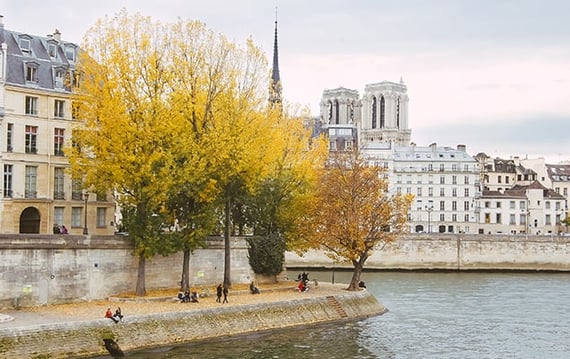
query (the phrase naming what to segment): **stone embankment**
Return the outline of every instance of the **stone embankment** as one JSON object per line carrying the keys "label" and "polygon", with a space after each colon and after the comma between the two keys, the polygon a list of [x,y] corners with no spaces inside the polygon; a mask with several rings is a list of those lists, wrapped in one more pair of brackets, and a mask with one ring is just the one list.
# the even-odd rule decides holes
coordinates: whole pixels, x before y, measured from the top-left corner
{"label": "stone embankment", "polygon": [[[344,290],[347,285],[320,283],[318,287],[312,289],[305,293],[300,293],[290,288],[285,291],[263,292],[259,295],[243,294],[230,294],[229,304],[217,303],[215,297],[201,298],[199,303],[178,303],[171,298],[162,303],[153,302],[104,301],[58,306],[49,306],[6,313],[15,319],[0,324],[0,358],[78,358],[107,354],[103,339],[113,339],[124,352],[143,348],[188,343],[195,341],[261,331],[367,317],[384,313],[387,309],[367,291],[351,292]],[[102,316],[106,307],[112,307],[121,305],[125,317],[124,321],[116,324]]]}

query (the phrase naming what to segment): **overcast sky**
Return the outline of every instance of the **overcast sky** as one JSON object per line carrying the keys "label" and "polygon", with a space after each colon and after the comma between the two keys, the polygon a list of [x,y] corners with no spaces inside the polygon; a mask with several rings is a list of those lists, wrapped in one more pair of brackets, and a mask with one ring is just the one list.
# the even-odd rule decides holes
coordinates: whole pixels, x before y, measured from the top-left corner
{"label": "overcast sky", "polygon": [[161,0],[106,0],[88,1],[66,0],[0,0],[0,9],[6,29],[43,36],[59,28],[64,40],[80,43],[84,34],[98,18],[115,15],[123,7],[130,13],[139,13],[164,22],[172,22],[178,17],[203,21],[214,31],[223,33],[232,40],[242,43],[250,36],[266,53],[269,60],[272,54],[275,7],[278,7],[280,72],[286,100],[310,107],[314,115],[319,115],[319,103],[323,90],[342,86],[363,92],[365,85],[386,80],[396,82],[402,77],[409,89],[409,119],[413,141],[423,147],[435,141],[439,145],[454,146],[465,143],[470,154],[484,152],[492,156],[544,157],[551,163],[570,160],[570,1],[566,0],[303,0],[272,1],[268,0]]}

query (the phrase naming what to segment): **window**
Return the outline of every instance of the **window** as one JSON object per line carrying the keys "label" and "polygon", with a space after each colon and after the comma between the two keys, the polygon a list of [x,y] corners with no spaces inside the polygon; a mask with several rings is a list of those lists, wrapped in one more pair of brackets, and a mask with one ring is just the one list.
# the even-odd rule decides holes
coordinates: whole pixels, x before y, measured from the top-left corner
{"label": "window", "polygon": [[67,59],[70,61],[74,62],[75,60],[75,48],[71,46],[67,46],[65,50],[65,54]]}
{"label": "window", "polygon": [[[457,171],[457,164],[453,163],[455,164],[452,164],[452,171],[455,172]],[[452,157],[454,157],[453,153],[451,156]]]}
{"label": "window", "polygon": [[464,172],[469,172],[469,165],[468,164],[464,164]]}
{"label": "window", "polygon": [[457,214],[453,213],[452,216],[452,220],[453,222],[457,222]]}
{"label": "window", "polygon": [[412,192],[412,188],[410,187],[406,187],[406,192],[407,194],[411,194]]}
{"label": "window", "polygon": [[502,176],[500,175],[498,175],[498,183],[502,183]]}
{"label": "window", "polygon": [[452,188],[452,195],[453,197],[457,197],[457,188],[453,187],[455,188]]}
{"label": "window", "polygon": [[445,184],[445,176],[440,176],[440,184]]}
{"label": "window", "polygon": [[491,206],[490,204],[492,203],[489,201],[485,201],[484,203],[484,207],[486,208],[490,208]]}
{"label": "window", "polygon": [[64,136],[65,130],[61,128],[55,128],[54,131],[54,155],[57,156],[62,156],[64,155],[63,150],[64,140]]}
{"label": "window", "polygon": [[469,201],[464,201],[464,210],[467,211],[470,209],[470,205]]}
{"label": "window", "polygon": [[558,195],[560,192],[560,187],[555,187],[555,191]]}
{"label": "window", "polygon": [[514,214],[510,214],[510,219],[509,224],[511,225],[515,225],[516,223],[516,215]]}
{"label": "window", "polygon": [[37,153],[37,126],[31,126],[27,125],[25,129],[26,130],[25,135],[25,152],[28,153]]}
{"label": "window", "polygon": [[380,103],[380,128],[384,128],[385,126],[385,100],[384,96],[381,96]]}
{"label": "window", "polygon": [[468,184],[470,183],[469,176],[464,176],[464,184]]}
{"label": "window", "polygon": [[465,214],[464,217],[464,222],[469,222],[469,214]]}
{"label": "window", "polygon": [[452,177],[452,184],[457,184],[457,177],[458,176],[454,175]]}
{"label": "window", "polygon": [[501,208],[501,202],[496,202],[496,208]]}
{"label": "window", "polygon": [[54,207],[54,224],[57,225],[63,225],[64,223],[64,207]]}
{"label": "window", "polygon": [[445,165],[444,164],[440,164],[439,169],[440,172],[444,172],[445,168]]}
{"label": "window", "polygon": [[79,180],[76,179],[72,180],[72,200],[83,200],[82,190],[83,188],[82,182]]}
{"label": "window", "polygon": [[61,200],[65,199],[64,186],[64,168],[58,167],[57,166],[54,170],[54,199]]}
{"label": "window", "polygon": [[497,224],[501,224],[502,222],[501,214],[499,213],[497,213],[496,216],[496,222]]}
{"label": "window", "polygon": [[417,196],[422,196],[422,187],[417,187]]}
{"label": "window", "polygon": [[64,118],[64,112],[65,102],[62,100],[55,100],[54,103],[54,117],[59,118]]}
{"label": "window", "polygon": [[433,197],[433,187],[429,187],[428,190],[428,195],[429,197]]}
{"label": "window", "polygon": [[490,223],[490,213],[485,213],[484,216],[485,222],[486,224]]}
{"label": "window", "polygon": [[7,146],[6,151],[8,152],[12,152],[13,150],[13,136],[14,124],[12,123],[8,123],[7,126],[7,135],[6,142]]}
{"label": "window", "polygon": [[509,176],[505,176],[505,183],[508,184],[510,183],[510,177]]}
{"label": "window", "polygon": [[545,201],[545,207],[546,209],[550,209],[551,205],[550,207],[550,201]]}
{"label": "window", "polygon": [[510,209],[514,209],[516,208],[516,204],[515,201],[510,201],[509,203],[509,207]]}
{"label": "window", "polygon": [[48,45],[48,53],[51,58],[55,58],[57,53],[57,46],[55,44],[51,43],[49,44]]}
{"label": "window", "polygon": [[32,63],[28,63],[27,65],[26,63],[26,81],[29,82],[37,83],[38,81],[38,67],[36,64]]}
{"label": "window", "polygon": [[469,197],[470,196],[469,192],[469,188],[465,188],[464,191],[464,195],[465,197]]}
{"label": "window", "polygon": [[81,227],[81,221],[83,208],[81,207],[72,207],[72,211],[71,226],[74,227]]}
{"label": "window", "polygon": [[561,202],[557,201],[556,203],[555,201],[555,210],[560,210],[561,208]]}
{"label": "window", "polygon": [[25,198],[37,198],[37,167],[35,166],[26,166],[25,169]]}
{"label": "window", "polygon": [[105,227],[106,225],[106,208],[97,208],[97,213],[96,226],[99,227]]}
{"label": "window", "polygon": [[433,171],[433,164],[428,164],[428,171]]}
{"label": "window", "polygon": [[549,214],[548,213],[545,217],[545,225],[551,225],[551,215]]}
{"label": "window", "polygon": [[452,209],[453,211],[457,211],[457,201],[452,201]]}
{"label": "window", "polygon": [[563,188],[563,194],[565,197],[568,196],[568,188],[564,187],[566,188]]}
{"label": "window", "polygon": [[3,196],[6,198],[11,198],[12,196],[12,187],[13,177],[12,170],[13,172],[13,167],[14,166],[5,164],[4,167],[4,171],[3,192]]}
{"label": "window", "polygon": [[520,225],[522,225],[526,226],[526,216],[525,214],[521,214],[520,213],[519,218]]}
{"label": "window", "polygon": [[31,53],[31,43],[30,39],[26,38],[20,38],[19,44],[21,49],[22,53],[29,54]]}
{"label": "window", "polygon": [[445,201],[440,201],[440,206],[439,206],[441,211],[444,211],[445,209]]}
{"label": "window", "polygon": [[402,194],[402,187],[396,187],[396,192],[400,194],[401,192]]}
{"label": "window", "polygon": [[38,97],[26,96],[25,105],[25,114],[30,115],[37,115],[38,113]]}
{"label": "window", "polygon": [[60,69],[59,69],[55,71],[55,86],[58,88],[63,88],[65,83],[65,71]]}
{"label": "window", "polygon": [[446,188],[442,187],[440,189],[440,195],[441,197],[445,196],[445,189]]}
{"label": "window", "polygon": [[519,205],[520,209],[524,210],[525,208],[526,210],[526,202],[524,201],[520,201]]}
{"label": "window", "polygon": [[332,140],[334,141],[330,141],[329,146],[329,150],[332,151],[336,151],[336,141]]}
{"label": "window", "polygon": [[555,223],[556,225],[560,225],[561,223],[561,216],[560,214],[556,214]]}
{"label": "window", "polygon": [[445,214],[441,213],[443,214],[440,214],[439,219],[442,223],[443,222],[445,221]]}

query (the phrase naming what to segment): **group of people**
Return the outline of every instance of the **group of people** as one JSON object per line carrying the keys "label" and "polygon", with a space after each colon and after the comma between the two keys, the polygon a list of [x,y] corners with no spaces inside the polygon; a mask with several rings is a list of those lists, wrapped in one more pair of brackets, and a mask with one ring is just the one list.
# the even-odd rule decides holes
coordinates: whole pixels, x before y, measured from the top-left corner
{"label": "group of people", "polygon": [[123,317],[122,312],[120,307],[118,307],[115,311],[114,315],[109,307],[105,313],[105,318],[108,318],[112,320],[116,323],[117,323],[123,320]]}
{"label": "group of people", "polygon": [[223,294],[223,303],[228,303],[228,299],[227,299],[229,292],[229,291],[228,287],[224,285],[224,287],[221,283],[217,286],[216,291],[216,297],[217,295],[216,302],[220,303],[221,302],[222,302],[221,298]]}
{"label": "group of people", "polygon": [[60,226],[56,224],[54,224],[53,229],[53,233],[56,234],[68,234],[68,230],[65,225],[62,225]]}
{"label": "group of people", "polygon": [[185,293],[179,292],[178,295],[178,299],[179,299],[181,303],[186,303],[190,302],[194,303],[198,303],[198,296],[197,292],[193,291],[191,292],[187,289],[183,292]]}
{"label": "group of people", "polygon": [[309,281],[308,274],[309,273],[303,272],[298,275],[297,279],[299,282],[298,288],[299,292],[304,292],[308,291],[309,287],[308,285]]}

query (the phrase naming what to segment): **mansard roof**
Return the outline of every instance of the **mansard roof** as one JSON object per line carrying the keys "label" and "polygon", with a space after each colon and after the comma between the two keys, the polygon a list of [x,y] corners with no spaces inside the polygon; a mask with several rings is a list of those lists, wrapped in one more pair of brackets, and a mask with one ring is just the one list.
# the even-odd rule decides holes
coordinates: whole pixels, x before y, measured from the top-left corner
{"label": "mansard roof", "polygon": [[483,190],[482,193],[482,199],[488,198],[503,199],[526,199],[526,191],[524,190],[514,190],[510,189],[503,192],[490,190]]}
{"label": "mansard roof", "polygon": [[475,161],[465,150],[448,147],[449,146],[439,147],[433,143],[432,145],[423,147],[414,145],[410,146],[394,146],[394,161],[410,161],[439,162],[473,162]]}
{"label": "mansard roof", "polygon": [[560,164],[556,165],[548,164],[546,166],[548,175],[551,180],[556,182],[563,181],[570,181],[570,165],[568,164]]}
{"label": "mansard roof", "polygon": [[[47,37],[32,35],[4,29],[0,27],[7,46],[6,73],[6,83],[18,86],[32,86],[39,89],[55,90],[56,89],[69,91],[70,88],[61,89],[55,86],[54,73],[55,69],[61,69],[67,71],[74,69],[77,56],[78,45],[72,43],[59,40],[54,36]],[[37,82],[30,84],[26,82],[26,67],[31,64],[37,68]],[[29,40],[30,46],[29,52],[23,51],[20,45],[21,39]],[[55,49],[54,56],[50,56],[49,50],[51,44]],[[66,55],[66,50],[73,51],[73,55],[70,60]],[[60,33],[56,32],[59,38]]]}
{"label": "mansard roof", "polygon": [[528,185],[518,185],[520,184],[515,185],[510,189],[504,192],[525,192],[525,194],[527,190],[543,190],[543,198],[547,199],[564,200],[565,197],[551,189],[547,188],[538,181],[534,181]]}

